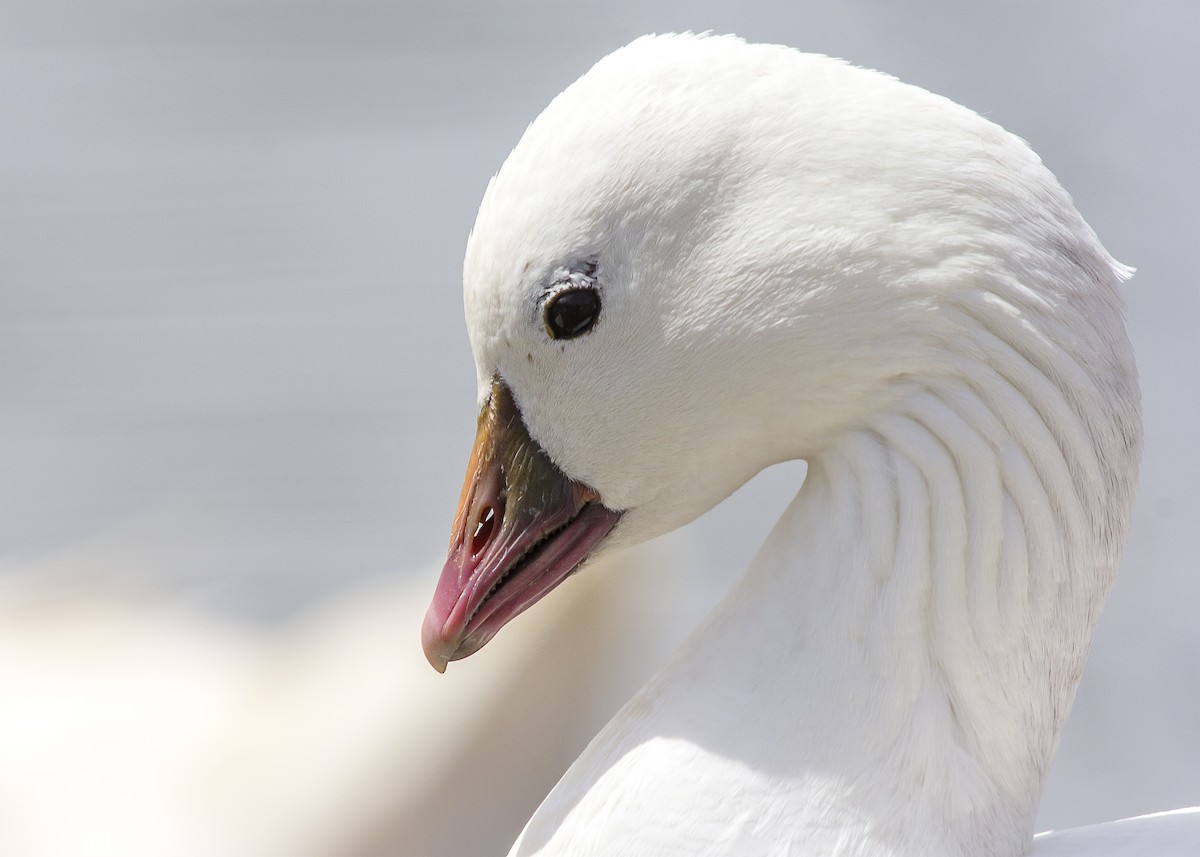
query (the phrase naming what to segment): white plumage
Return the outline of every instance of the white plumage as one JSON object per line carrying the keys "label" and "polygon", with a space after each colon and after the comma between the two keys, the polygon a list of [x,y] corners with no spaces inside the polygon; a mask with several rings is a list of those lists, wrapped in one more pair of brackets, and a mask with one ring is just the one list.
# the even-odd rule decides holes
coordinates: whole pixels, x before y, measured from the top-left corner
{"label": "white plumage", "polygon": [[[508,389],[530,438],[561,473],[622,516],[599,550],[635,543],[687,523],[772,462],[804,458],[809,476],[744,577],[675,658],[596,738],[530,820],[513,855],[1021,855],[1028,850],[1042,783],[1074,694],[1096,618],[1114,575],[1135,488],[1140,446],[1139,389],[1116,286],[1129,272],[1111,259],[1050,173],[1021,141],[970,111],[918,88],[827,58],[725,37],[646,37],[609,56],[552,102],[528,130],[489,187],[468,246],[464,274],[467,317],[485,412]],[[603,303],[594,330],[567,342],[550,337],[541,310],[560,273],[587,265]],[[449,607],[431,607],[426,644],[436,665],[474,651],[495,628],[453,653],[494,588],[525,579],[518,562],[489,589],[448,563],[454,593],[483,589],[458,638],[440,631]],[[1037,854],[1143,854],[1105,833],[1109,848],[1059,835],[1037,844]],[[1189,854],[1200,839],[1194,814],[1172,836]]]}

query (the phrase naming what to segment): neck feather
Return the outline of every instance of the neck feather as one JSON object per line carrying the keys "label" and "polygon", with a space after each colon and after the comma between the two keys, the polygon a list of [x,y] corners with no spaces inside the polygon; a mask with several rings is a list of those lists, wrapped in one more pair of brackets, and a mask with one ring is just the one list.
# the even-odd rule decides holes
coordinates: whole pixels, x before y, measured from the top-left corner
{"label": "neck feather", "polygon": [[747,602],[773,597],[800,609],[792,620],[826,655],[806,678],[841,683],[846,670],[862,669],[865,713],[852,718],[852,729],[868,736],[855,761],[845,752],[846,724],[835,722],[798,763],[811,768],[816,758],[835,768],[839,756],[848,796],[868,820],[860,832],[865,840],[910,844],[920,853],[1022,854],[1028,844],[1044,778],[1072,701],[1101,605],[1115,573],[1136,479],[1140,429],[1128,349],[1099,350],[1110,358],[1096,361],[1094,345],[1066,332],[1043,307],[1013,306],[994,293],[944,305],[953,328],[973,330],[969,336],[955,335],[942,371],[904,382],[896,405],[812,460],[806,485],[745,580]]}

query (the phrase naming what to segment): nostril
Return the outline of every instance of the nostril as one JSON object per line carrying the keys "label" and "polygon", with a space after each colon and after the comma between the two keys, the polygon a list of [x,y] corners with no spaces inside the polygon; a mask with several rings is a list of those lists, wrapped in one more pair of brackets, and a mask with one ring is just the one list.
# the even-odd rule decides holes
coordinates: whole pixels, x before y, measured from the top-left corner
{"label": "nostril", "polygon": [[471,550],[472,556],[476,556],[486,548],[493,534],[501,512],[490,504],[483,508],[476,524],[475,530],[471,538]]}

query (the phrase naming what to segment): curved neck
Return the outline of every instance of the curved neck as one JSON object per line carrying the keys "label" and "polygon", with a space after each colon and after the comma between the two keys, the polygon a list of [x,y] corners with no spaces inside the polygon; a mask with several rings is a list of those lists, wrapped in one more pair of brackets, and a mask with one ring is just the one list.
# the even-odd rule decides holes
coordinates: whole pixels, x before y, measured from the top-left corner
{"label": "curved neck", "polygon": [[[848,815],[836,841],[858,841],[856,855],[893,853],[1019,855],[1028,847],[1042,785],[1075,692],[1100,609],[1115,572],[1134,490],[1140,429],[1128,350],[1089,366],[1069,350],[1072,337],[1050,338],[1030,327],[1018,314],[986,313],[966,301],[942,309],[976,324],[964,347],[949,351],[942,372],[898,383],[896,405],[811,459],[806,484],[704,636],[725,642],[750,628],[782,649],[752,682],[780,682],[776,769],[800,784],[798,797],[810,806],[828,806],[832,795]],[[831,814],[825,808],[796,831],[799,841],[819,840]],[[720,658],[701,643],[695,648],[702,658]]]}
{"label": "curved neck", "polygon": [[807,782],[805,801],[833,792],[852,809],[848,836],[861,839],[860,854],[891,853],[896,843],[913,843],[913,853],[1019,855],[1028,844],[1045,774],[1072,701],[1098,612],[1115,568],[1116,549],[1098,538],[1121,517],[1109,514],[1101,526],[1083,486],[1098,474],[1089,450],[1064,451],[1055,438],[1055,416],[1046,418],[1023,397],[1012,397],[1000,411],[961,379],[945,378],[935,385],[915,387],[895,410],[846,437],[811,464],[805,487],[779,524],[730,603],[727,621],[744,627],[751,622],[794,648],[784,662],[796,694],[791,772]]}

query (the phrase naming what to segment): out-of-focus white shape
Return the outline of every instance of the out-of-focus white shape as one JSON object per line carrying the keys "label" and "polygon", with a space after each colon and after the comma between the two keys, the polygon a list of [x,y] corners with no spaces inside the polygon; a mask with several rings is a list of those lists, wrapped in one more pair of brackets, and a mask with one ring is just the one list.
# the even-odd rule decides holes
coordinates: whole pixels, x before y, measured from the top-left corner
{"label": "out-of-focus white shape", "polygon": [[[589,688],[610,683],[608,654],[640,639],[637,613],[605,593],[644,592],[646,578],[611,563],[597,565],[512,628],[485,653],[438,676],[421,655],[418,630],[436,571],[418,585],[363,588],[275,631],[240,627],[155,601],[95,597],[29,584],[29,578],[7,575],[0,602],[0,853],[31,857],[191,857],[342,857],[348,854],[482,854],[505,846],[579,748],[639,679],[616,680],[608,710],[589,701]],[[465,800],[473,807],[467,816],[453,808]]]}
{"label": "out-of-focus white shape", "polygon": [[1049,831],[1037,836],[1028,857],[1082,857],[1086,855],[1126,855],[1130,857],[1195,857],[1200,854],[1200,808],[1187,808],[1061,831]]}

